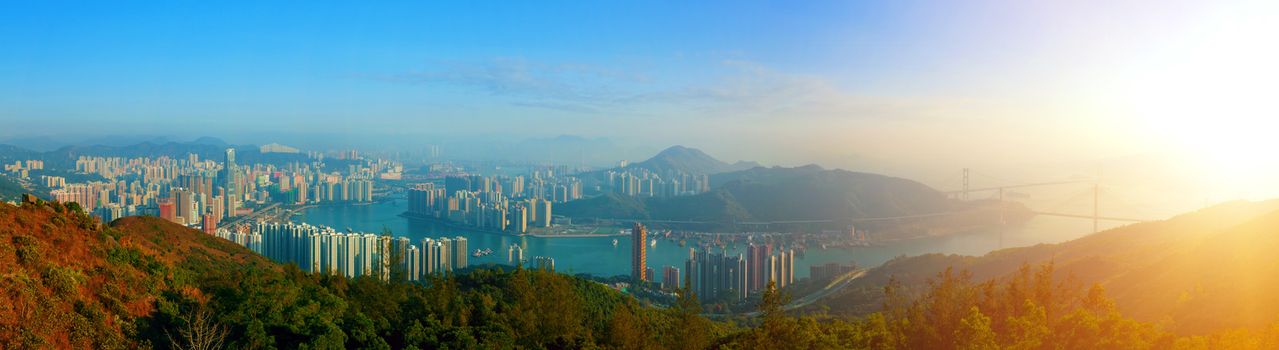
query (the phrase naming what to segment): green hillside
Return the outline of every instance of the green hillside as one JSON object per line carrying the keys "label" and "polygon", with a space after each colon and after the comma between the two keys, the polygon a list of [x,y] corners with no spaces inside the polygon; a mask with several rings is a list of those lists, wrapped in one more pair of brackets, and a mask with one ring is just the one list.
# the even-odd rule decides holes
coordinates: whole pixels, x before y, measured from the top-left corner
{"label": "green hillside", "polygon": [[1279,264],[1279,226],[1279,201],[1261,202],[1232,202],[1175,217],[1165,221],[1136,224],[1106,231],[1067,242],[1001,250],[979,257],[936,254],[898,258],[872,270],[845,293],[827,300],[813,310],[824,309],[837,314],[862,315],[878,311],[883,301],[882,287],[894,279],[908,289],[925,289],[928,279],[949,268],[969,271],[978,279],[1008,279],[1025,264],[1054,263],[1057,278],[1073,278],[1085,284],[1100,284],[1113,296],[1120,311],[1139,320],[1165,323],[1170,329],[1183,334],[1198,334],[1238,327],[1259,327],[1275,322],[1279,314],[1279,299],[1269,297],[1279,293],[1279,275],[1272,273]]}
{"label": "green hillside", "polygon": [[[543,271],[479,269],[422,284],[391,283],[369,278],[352,279],[303,273],[294,266],[277,265],[231,242],[150,217],[128,217],[101,228],[72,205],[51,204],[16,207],[0,203],[0,291],[8,302],[0,308],[0,348],[171,348],[187,345],[193,334],[215,334],[225,348],[593,348],[610,345],[618,327],[634,328],[649,336],[652,343],[674,348],[688,341],[706,344],[731,329],[698,317],[694,309],[658,309],[642,307],[632,299],[594,282]],[[655,334],[679,334],[672,327],[696,331],[695,337],[665,338]],[[613,326],[610,322],[618,312],[629,314],[631,324]]]}

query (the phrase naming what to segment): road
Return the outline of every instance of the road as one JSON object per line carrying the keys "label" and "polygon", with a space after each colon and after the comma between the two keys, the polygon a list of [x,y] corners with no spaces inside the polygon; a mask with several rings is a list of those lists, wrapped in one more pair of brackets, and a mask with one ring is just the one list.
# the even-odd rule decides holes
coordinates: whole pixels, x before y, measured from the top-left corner
{"label": "road", "polygon": [[803,307],[813,303],[843,289],[857,279],[862,277],[867,273],[868,269],[862,268],[840,276],[831,281],[827,286],[815,292],[793,301],[785,306],[784,309],[791,310]]}
{"label": "road", "polygon": [[[815,292],[793,301],[784,306],[784,310],[794,310],[811,304],[845,288],[857,279],[863,277],[867,273],[868,269],[863,268],[847,273],[836,278],[829,283],[823,288]],[[748,317],[756,317],[760,315],[758,311],[741,314]],[[704,316],[713,317],[718,317],[727,316],[719,314],[708,315],[704,314]]]}

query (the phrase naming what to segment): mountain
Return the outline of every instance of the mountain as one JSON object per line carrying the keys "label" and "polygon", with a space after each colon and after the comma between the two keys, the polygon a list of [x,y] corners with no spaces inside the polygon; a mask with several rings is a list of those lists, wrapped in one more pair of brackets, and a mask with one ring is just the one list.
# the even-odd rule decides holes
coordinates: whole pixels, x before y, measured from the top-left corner
{"label": "mountain", "polygon": [[82,146],[103,145],[119,147],[146,142],[155,143],[166,143],[171,141],[168,137],[155,135],[97,135],[88,137],[65,136],[54,137],[46,136],[18,137],[0,140],[0,143],[8,144],[40,152],[46,152],[69,146]]}
{"label": "mountain", "polygon": [[[576,218],[632,219],[707,221],[726,223],[748,221],[840,220],[858,218],[885,217],[937,213],[970,208],[974,205],[948,199],[945,194],[915,181],[881,175],[840,170],[829,170],[813,165],[793,168],[779,167],[755,167],[751,169],[710,175],[713,190],[697,195],[666,198],[630,198],[610,193],[595,197],[566,203],[556,208],[557,212]],[[676,159],[700,159],[694,158],[677,157]]]}
{"label": "mountain", "polygon": [[692,174],[714,174],[752,168],[760,165],[756,163],[741,161],[731,164],[716,159],[697,149],[676,145],[663,150],[653,157],[641,162],[629,166],[646,169],[659,174],[664,174],[674,172],[680,172]]}
{"label": "mountain", "polygon": [[1276,322],[1279,314],[1279,278],[1274,272],[1279,266],[1279,234],[1279,200],[1262,202],[1231,202],[1174,217],[1168,220],[1135,224],[1098,233],[1067,242],[1001,250],[979,257],[933,254],[892,260],[870,271],[841,294],[825,300],[814,308],[838,314],[865,314],[878,310],[882,302],[883,287],[892,279],[917,290],[924,289],[930,279],[949,268],[968,271],[977,279],[1012,279],[1024,264],[1036,265],[1051,263],[1058,278],[1070,277],[1084,284],[1099,284],[1113,297],[1119,311],[1138,320],[1165,323],[1173,331],[1183,334],[1200,334],[1238,327],[1260,327]]}

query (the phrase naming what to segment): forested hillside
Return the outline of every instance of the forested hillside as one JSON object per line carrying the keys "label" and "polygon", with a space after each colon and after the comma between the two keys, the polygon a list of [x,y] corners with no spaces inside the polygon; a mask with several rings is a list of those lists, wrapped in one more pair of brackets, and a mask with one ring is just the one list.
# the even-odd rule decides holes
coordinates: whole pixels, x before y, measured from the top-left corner
{"label": "forested hillside", "polygon": [[1279,314],[1279,299],[1266,297],[1279,294],[1279,275],[1268,272],[1279,266],[1279,227],[1279,201],[1231,202],[1161,221],[1136,224],[1106,231],[1063,243],[1000,250],[981,257],[936,254],[898,258],[872,270],[845,294],[828,299],[822,308],[841,315],[865,315],[879,310],[882,303],[882,287],[894,278],[908,289],[925,289],[927,279],[949,268],[968,270],[977,278],[1008,278],[1023,264],[1055,263],[1057,278],[1073,278],[1085,284],[1101,284],[1115,298],[1118,309],[1127,315],[1146,322],[1163,322],[1180,334],[1200,334],[1235,327],[1260,327],[1274,322]]}
{"label": "forested hillside", "polygon": [[685,293],[671,306],[648,305],[591,281],[537,270],[481,268],[420,283],[401,282],[394,272],[390,282],[372,278],[353,279],[305,273],[293,266],[278,265],[230,242],[154,218],[133,217],[100,226],[73,203],[25,203],[20,207],[0,203],[0,295],[0,348],[220,348],[291,349],[297,348],[448,349],[492,348],[555,349],[955,349],[1031,348],[1198,349],[1222,348],[1263,349],[1279,346],[1279,327],[1241,329],[1194,337],[1178,337],[1162,324],[1132,320],[1115,308],[1100,286],[1060,278],[1053,265],[1023,266],[1007,278],[978,280],[955,268],[930,276],[926,288],[910,289],[895,281],[880,289],[883,310],[858,318],[823,316],[792,317],[781,311],[787,297],[771,289],[762,297],[760,317],[741,319],[741,323],[714,322],[702,317],[695,296]]}

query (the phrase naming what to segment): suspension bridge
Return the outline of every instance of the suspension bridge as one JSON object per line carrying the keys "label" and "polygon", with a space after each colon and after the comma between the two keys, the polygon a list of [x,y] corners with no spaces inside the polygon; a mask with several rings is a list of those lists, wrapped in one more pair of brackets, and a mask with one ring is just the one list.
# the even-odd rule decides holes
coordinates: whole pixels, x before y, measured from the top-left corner
{"label": "suspension bridge", "polygon": [[[1079,186],[1086,189],[1071,196],[1056,207],[1043,209],[1038,209],[1027,206],[1029,210],[1024,212],[1036,215],[1093,220],[1093,232],[1099,231],[1101,221],[1136,223],[1150,220],[1117,215],[1104,215],[1101,210],[1104,197],[1108,205],[1121,204],[1122,200],[1105,196],[1118,197],[1111,194],[1112,190],[1101,186],[1098,178],[1074,178],[1056,181],[1038,181],[1030,182],[1009,180],[981,174],[965,168],[958,174],[962,174],[962,186],[957,190],[941,191],[951,198],[965,201],[985,199],[994,199],[1001,203],[1010,202],[1020,202],[1023,206],[1027,203],[1006,197],[1006,192],[1017,189],[1048,187],[1058,187]],[[647,224],[702,225],[722,225],[727,224],[747,230],[757,230],[800,225],[809,225],[818,226],[836,224],[845,225],[849,224],[913,220],[964,214],[965,210],[950,211],[896,216],[843,218],[836,220],[828,219],[806,220],[721,222],[717,221],[663,220],[632,218],[600,218],[596,220],[619,222],[638,222]],[[1075,203],[1082,199],[1090,199],[1091,213],[1072,212],[1061,207],[1065,204]],[[983,176],[986,182],[998,184],[978,187],[970,185],[977,176]],[[990,193],[990,197],[977,199],[974,195]],[[1079,210],[1081,206],[1077,205],[1074,210]]]}
{"label": "suspension bridge", "polygon": [[[973,194],[982,193],[994,193],[994,198],[1002,202],[1005,201],[1005,190],[1039,187],[1075,185],[1089,185],[1087,190],[1070,197],[1063,204],[1085,196],[1091,196],[1091,213],[1081,213],[1061,212],[1057,209],[1041,210],[1031,209],[1031,213],[1038,215],[1085,219],[1092,219],[1094,232],[1098,232],[1100,221],[1109,221],[1128,222],[1132,223],[1150,221],[1145,219],[1121,216],[1103,215],[1101,211],[1102,195],[1110,190],[1104,191],[1099,178],[1075,178],[1057,181],[1022,182],[1009,180],[974,172],[965,167],[962,171],[962,188],[958,190],[944,191],[947,195],[960,200],[971,200]],[[970,186],[975,175],[979,175],[995,181],[1004,183],[1003,185],[976,187]]]}

